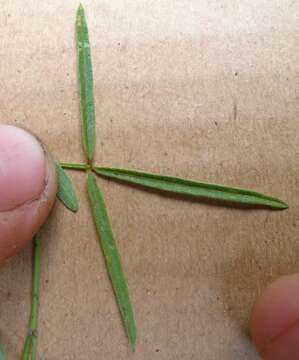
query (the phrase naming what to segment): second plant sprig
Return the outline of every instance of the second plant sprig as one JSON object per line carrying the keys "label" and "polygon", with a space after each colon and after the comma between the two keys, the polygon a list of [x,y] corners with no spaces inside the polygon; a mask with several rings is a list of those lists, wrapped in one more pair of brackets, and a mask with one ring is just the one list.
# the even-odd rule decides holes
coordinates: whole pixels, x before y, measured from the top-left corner
{"label": "second plant sprig", "polygon": [[38,323],[39,301],[41,269],[41,244],[42,238],[41,231],[34,236],[32,247],[33,251],[32,256],[32,296],[31,311],[28,332],[25,342],[22,354],[22,360],[36,360],[37,354],[37,346],[38,330],[37,332]]}

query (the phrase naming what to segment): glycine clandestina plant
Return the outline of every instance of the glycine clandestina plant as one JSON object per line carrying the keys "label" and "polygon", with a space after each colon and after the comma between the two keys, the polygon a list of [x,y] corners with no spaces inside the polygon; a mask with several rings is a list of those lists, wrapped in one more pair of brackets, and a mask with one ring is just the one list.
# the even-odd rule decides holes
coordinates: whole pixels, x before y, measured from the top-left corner
{"label": "glycine clandestina plant", "polygon": [[[78,211],[78,201],[71,181],[64,169],[78,170],[86,172],[87,178],[87,187],[93,219],[106,262],[107,269],[130,345],[135,349],[136,337],[136,329],[133,310],[129,295],[127,283],[123,272],[120,258],[113,233],[102,193],[96,181],[96,175],[116,181],[123,182],[170,193],[175,193],[200,199],[204,198],[222,202],[234,203],[259,207],[266,207],[276,209],[285,209],[289,206],[279,199],[250,190],[200,182],[169,176],[148,173],[140,171],[114,168],[99,167],[94,164],[94,151],[96,143],[95,110],[93,88],[93,76],[88,29],[83,8],[81,4],[77,10],[76,29],[80,99],[80,109],[83,133],[83,140],[86,157],[86,162],[82,164],[72,163],[57,163],[57,171],[59,186],[57,196],[67,208],[74,212]],[[35,359],[37,355],[37,331],[39,296],[41,236],[38,232],[33,241],[32,303],[28,334],[23,349],[22,360]],[[2,354],[0,349],[0,360]]]}

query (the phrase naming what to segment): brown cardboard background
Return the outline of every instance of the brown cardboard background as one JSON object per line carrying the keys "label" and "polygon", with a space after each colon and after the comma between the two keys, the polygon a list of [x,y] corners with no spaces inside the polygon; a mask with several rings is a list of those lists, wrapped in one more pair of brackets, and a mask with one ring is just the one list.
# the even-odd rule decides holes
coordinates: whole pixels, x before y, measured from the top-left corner
{"label": "brown cardboard background", "polygon": [[[96,159],[99,164],[140,169],[251,188],[275,195],[289,202],[290,209],[282,212],[233,209],[163,196],[100,179],[123,261],[136,314],[138,341],[136,354],[130,353],[117,310],[89,213],[83,174],[72,173],[81,202],[79,215],[72,215],[58,203],[46,228],[41,293],[39,358],[48,360],[61,359],[107,359],[111,360],[152,359],[258,359],[248,336],[248,319],[253,301],[269,281],[280,275],[298,271],[298,174],[298,115],[299,45],[297,29],[299,8],[295,1],[186,1],[103,0],[84,2],[89,23],[94,69],[98,137]],[[1,3],[0,20],[1,37],[0,98],[0,120],[30,128],[46,143],[58,160],[82,161],[74,40],[74,24],[77,1],[14,1]],[[30,248],[0,271],[0,341],[6,348],[9,360],[19,359],[29,315],[30,291]]]}

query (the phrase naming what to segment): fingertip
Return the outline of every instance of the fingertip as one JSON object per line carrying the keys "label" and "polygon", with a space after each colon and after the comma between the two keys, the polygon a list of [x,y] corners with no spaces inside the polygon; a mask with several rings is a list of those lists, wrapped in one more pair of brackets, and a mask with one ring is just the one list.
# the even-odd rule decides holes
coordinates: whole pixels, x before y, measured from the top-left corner
{"label": "fingertip", "polygon": [[0,124],[0,196],[1,200],[0,205],[0,211],[8,211],[34,199],[39,197],[45,185],[46,170],[46,161],[43,150],[40,144],[34,136],[28,132],[20,128],[14,126]]}
{"label": "fingertip", "polygon": [[299,359],[299,274],[284,276],[278,279],[269,285],[254,305],[251,316],[250,325],[252,338],[257,348],[262,355],[264,359],[274,360],[291,359]]}
{"label": "fingertip", "polygon": [[9,125],[0,125],[0,193],[1,197],[0,210],[0,264],[10,257],[14,255],[22,249],[45,221],[51,210],[55,200],[57,189],[57,183],[56,170],[54,162],[49,154],[35,137],[30,133],[17,127]]}

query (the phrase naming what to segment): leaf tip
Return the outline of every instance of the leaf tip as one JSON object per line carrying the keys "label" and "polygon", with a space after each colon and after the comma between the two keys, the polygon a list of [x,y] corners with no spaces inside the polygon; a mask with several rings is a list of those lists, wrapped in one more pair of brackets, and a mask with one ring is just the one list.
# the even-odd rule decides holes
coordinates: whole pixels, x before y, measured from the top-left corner
{"label": "leaf tip", "polygon": [[136,334],[134,331],[134,334],[127,333],[130,347],[132,352],[135,353],[136,347]]}
{"label": "leaf tip", "polygon": [[81,21],[82,18],[84,18],[85,14],[83,5],[80,3],[77,9],[77,26],[81,26],[82,22]]}
{"label": "leaf tip", "polygon": [[271,204],[268,204],[272,209],[277,210],[284,210],[289,208],[288,204],[284,202],[281,200],[277,199],[277,200],[271,202]]}
{"label": "leaf tip", "polygon": [[133,317],[133,330],[132,327],[129,331],[129,329],[127,329],[128,331],[127,333],[128,337],[132,352],[134,353],[136,349],[136,330],[135,321]]}
{"label": "leaf tip", "polygon": [[272,205],[270,205],[271,207],[275,209],[280,210],[288,209],[289,207],[289,205],[285,202],[277,198],[272,198]]}
{"label": "leaf tip", "polygon": [[69,211],[70,209],[73,213],[77,213],[78,211],[78,203],[75,204],[71,207],[69,207]]}
{"label": "leaf tip", "polygon": [[280,209],[288,209],[289,207],[289,206],[286,202],[280,201]]}
{"label": "leaf tip", "polygon": [[76,11],[80,12],[84,12],[84,8],[81,2],[78,7],[78,10]]}

